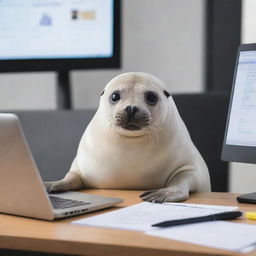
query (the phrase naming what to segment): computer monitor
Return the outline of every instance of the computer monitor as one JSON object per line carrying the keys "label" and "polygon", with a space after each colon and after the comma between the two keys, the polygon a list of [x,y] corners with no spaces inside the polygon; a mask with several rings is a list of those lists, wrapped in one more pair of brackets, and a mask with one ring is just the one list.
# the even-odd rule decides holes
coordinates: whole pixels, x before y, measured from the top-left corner
{"label": "computer monitor", "polygon": [[120,0],[44,0],[1,0],[0,5],[0,72],[39,71],[67,71],[77,69],[116,68],[120,66]]}
{"label": "computer monitor", "polygon": [[[222,153],[222,160],[235,162],[256,163],[256,44],[244,44],[239,47],[238,51],[236,64],[231,95],[228,115]],[[256,193],[253,193],[255,197],[256,200]],[[256,172],[256,165],[255,170]]]}
{"label": "computer monitor", "polygon": [[72,105],[69,72],[71,70],[109,68],[120,68],[120,44],[121,39],[120,32],[121,29],[120,0],[14,0],[0,0],[0,72],[49,71],[58,71],[57,80],[57,104],[60,109],[70,109]]}
{"label": "computer monitor", "polygon": [[256,163],[256,44],[246,44],[239,47],[237,58],[232,90],[230,101],[229,109],[222,153],[222,159],[227,161],[253,163]]}

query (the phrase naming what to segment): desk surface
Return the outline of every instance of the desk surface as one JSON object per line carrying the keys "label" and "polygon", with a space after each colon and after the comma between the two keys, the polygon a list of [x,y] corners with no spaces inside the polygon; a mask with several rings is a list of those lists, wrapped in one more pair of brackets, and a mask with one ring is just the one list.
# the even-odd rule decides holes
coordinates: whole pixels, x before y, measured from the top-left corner
{"label": "desk surface", "polygon": [[[186,255],[193,255],[197,256],[204,255],[240,255],[239,254],[176,241],[164,239],[146,235],[140,232],[98,228],[73,225],[70,222],[77,219],[106,212],[141,202],[139,195],[142,191],[102,190],[85,190],[81,192],[123,198],[124,202],[115,207],[97,212],[76,217],[51,222],[0,214],[0,248],[6,249],[58,253],[77,255],[127,256],[134,255],[138,256],[142,255],[148,256],[177,255],[181,256]],[[185,202],[193,203],[238,206],[242,210],[252,210],[256,211],[256,205],[242,204],[238,204],[235,199],[237,195],[228,193],[197,193],[191,195],[190,199]],[[251,223],[256,223],[248,220],[236,220],[236,222]],[[250,253],[241,255],[255,255],[256,250]]]}

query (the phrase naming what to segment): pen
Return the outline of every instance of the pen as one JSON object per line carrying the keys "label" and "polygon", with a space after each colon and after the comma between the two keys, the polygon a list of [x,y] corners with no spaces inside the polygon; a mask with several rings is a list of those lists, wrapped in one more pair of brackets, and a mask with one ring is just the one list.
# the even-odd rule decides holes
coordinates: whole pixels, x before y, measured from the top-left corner
{"label": "pen", "polygon": [[244,217],[245,215],[245,218],[253,220],[256,220],[256,212],[245,212]]}
{"label": "pen", "polygon": [[191,218],[181,219],[166,221],[158,223],[151,225],[154,227],[167,227],[179,225],[190,224],[194,223],[210,221],[221,220],[234,219],[239,217],[242,216],[242,212],[240,211],[228,211],[230,212],[225,212],[198,217]]}

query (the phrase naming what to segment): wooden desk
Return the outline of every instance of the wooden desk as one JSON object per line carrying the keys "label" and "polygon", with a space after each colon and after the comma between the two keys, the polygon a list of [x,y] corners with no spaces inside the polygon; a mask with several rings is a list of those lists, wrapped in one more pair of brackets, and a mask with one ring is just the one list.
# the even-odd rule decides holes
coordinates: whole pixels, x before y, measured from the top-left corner
{"label": "wooden desk", "polygon": [[[105,210],[72,218],[50,222],[8,215],[0,214],[0,248],[5,249],[32,251],[76,255],[121,256],[149,256],[176,255],[180,256],[187,255],[193,255],[197,256],[206,255],[241,255],[239,254],[205,247],[201,246],[164,239],[146,235],[140,232],[127,231],[80,226],[69,224],[73,220],[102,213],[131,205],[140,202],[139,195],[141,191],[102,190],[84,190],[84,192],[96,194],[123,198],[124,202],[118,206]],[[242,210],[252,210],[256,211],[256,205],[242,204],[238,204],[235,199],[236,194],[224,193],[198,193],[192,195],[187,202],[191,203],[208,204],[238,206]],[[248,220],[236,220],[236,222],[251,223],[256,223]],[[244,255],[256,255],[256,251],[252,252]]]}

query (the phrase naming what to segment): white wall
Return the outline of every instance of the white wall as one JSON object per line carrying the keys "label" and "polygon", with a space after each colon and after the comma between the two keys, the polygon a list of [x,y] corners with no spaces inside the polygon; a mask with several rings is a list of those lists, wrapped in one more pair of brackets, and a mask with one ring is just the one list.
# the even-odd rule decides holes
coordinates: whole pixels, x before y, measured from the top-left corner
{"label": "white wall", "polygon": [[[239,193],[256,192],[256,164],[235,163],[231,163],[230,174],[230,191],[233,192]],[[256,0],[242,0],[242,37],[241,39],[242,43],[256,43],[256,14],[255,16],[256,8]]]}
{"label": "white wall", "polygon": [[55,75],[56,74],[48,72],[46,73],[30,73],[0,74],[0,110],[17,109],[52,109],[56,108]]}
{"label": "white wall", "polygon": [[201,91],[203,86],[203,48],[204,10],[203,1],[171,0],[142,0],[138,1],[134,0],[123,0],[123,7],[124,12],[123,21],[123,62],[121,70],[109,71],[90,71],[74,72],[73,78],[74,84],[75,108],[95,107],[98,101],[99,93],[108,81],[113,77],[121,72],[134,71],[139,71],[148,72],[156,75],[166,83],[172,92]]}
{"label": "white wall", "polygon": [[[202,90],[203,86],[204,65],[203,61],[204,45],[204,0],[123,0],[123,36],[122,59],[122,69],[118,70],[78,71],[72,72],[73,94],[75,108],[96,108],[98,104],[100,91],[110,79],[122,72],[133,71],[142,71],[154,74],[164,81],[168,86],[172,92],[197,92]],[[25,73],[23,74],[4,74],[0,75],[0,110],[13,109],[53,109],[56,107],[55,94],[55,73]]]}

